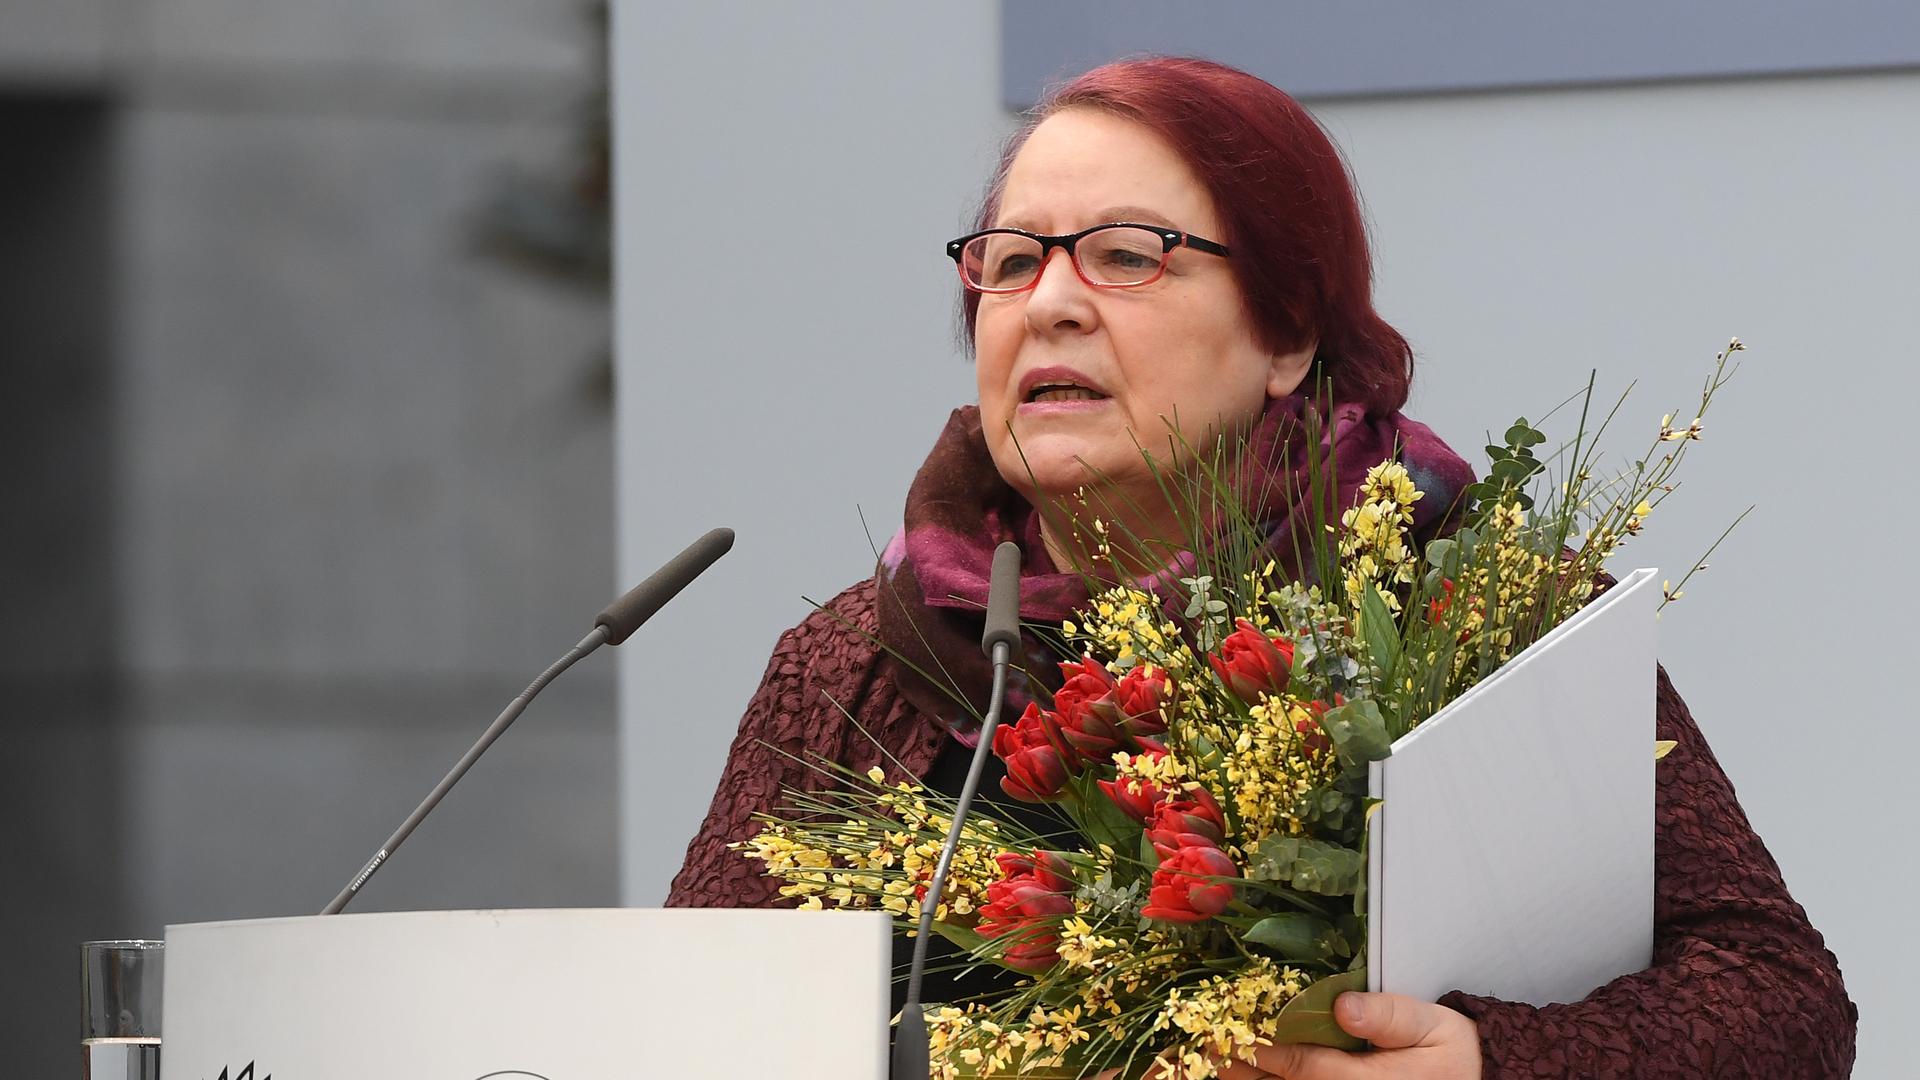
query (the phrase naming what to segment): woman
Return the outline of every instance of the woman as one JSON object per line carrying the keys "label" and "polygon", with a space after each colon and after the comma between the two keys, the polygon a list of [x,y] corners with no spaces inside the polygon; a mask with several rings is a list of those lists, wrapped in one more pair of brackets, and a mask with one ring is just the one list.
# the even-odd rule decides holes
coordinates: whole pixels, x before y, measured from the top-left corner
{"label": "woman", "polygon": [[[1023,547],[1022,619],[1056,623],[1085,600],[1083,543],[1073,528],[1033,509],[1085,490],[1117,529],[1147,541],[1121,554],[1149,570],[1180,535],[1140,450],[1242,431],[1263,451],[1298,437],[1315,380],[1325,378],[1336,402],[1327,418],[1346,496],[1363,468],[1397,448],[1426,493],[1415,535],[1431,538],[1471,471],[1425,427],[1401,416],[1411,367],[1408,346],[1371,308],[1371,263],[1356,199],[1337,151],[1309,115],[1287,96],[1245,73],[1197,60],[1144,59],[1102,67],[1061,88],[1009,145],[974,234],[949,244],[966,286],[965,311],[976,359],[979,407],[957,410],[910,489],[905,522],[874,578],[853,587],[783,636],[739,730],[717,797],[668,899],[674,905],[739,906],[775,903],[773,883],[725,845],[752,833],[751,813],[774,806],[780,789],[819,783],[794,757],[818,753],[857,769],[893,759],[937,788],[953,789],[972,738],[962,709],[913,670],[939,671],[975,703],[986,698],[987,669],[976,648],[991,549],[1006,538]],[[1679,744],[1658,770],[1656,944],[1653,964],[1572,1004],[1541,1008],[1455,993],[1434,1004],[1386,994],[1343,994],[1335,1012],[1342,1025],[1375,1046],[1367,1053],[1276,1046],[1224,1077],[1842,1076],[1851,1068],[1856,1017],[1834,959],[1790,895],[1665,672],[1658,674],[1658,736]],[[1279,552],[1292,524],[1280,500],[1272,531]],[[1051,671],[1046,654],[1030,644],[1030,671]]]}

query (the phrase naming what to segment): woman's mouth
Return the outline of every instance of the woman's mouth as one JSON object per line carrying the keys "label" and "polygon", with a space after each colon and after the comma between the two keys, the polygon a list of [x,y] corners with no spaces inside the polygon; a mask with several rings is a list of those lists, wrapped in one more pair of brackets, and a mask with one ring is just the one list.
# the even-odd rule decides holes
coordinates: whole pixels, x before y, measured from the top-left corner
{"label": "woman's mouth", "polygon": [[1074,368],[1062,364],[1032,368],[1020,380],[1020,403],[1016,411],[1067,412],[1096,409],[1111,396],[1090,376]]}
{"label": "woman's mouth", "polygon": [[1035,386],[1026,397],[1024,403],[1029,404],[1064,402],[1077,402],[1106,400],[1106,396],[1086,387],[1071,383],[1049,383]]}

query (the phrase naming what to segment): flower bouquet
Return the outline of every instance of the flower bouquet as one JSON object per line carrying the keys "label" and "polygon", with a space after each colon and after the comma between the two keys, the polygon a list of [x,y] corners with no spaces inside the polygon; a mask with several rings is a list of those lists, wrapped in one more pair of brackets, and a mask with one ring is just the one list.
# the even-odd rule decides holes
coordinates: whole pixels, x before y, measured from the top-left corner
{"label": "flower bouquet", "polygon": [[[1237,504],[1230,466],[1191,454],[1168,489],[1200,512],[1176,570],[1140,582],[1120,569],[1141,546],[1084,511],[1094,550],[1111,561],[1084,611],[1051,633],[1061,653],[1059,690],[992,734],[992,750],[1005,764],[1004,795],[1053,808],[1061,826],[1042,832],[988,806],[967,819],[931,925],[976,964],[1017,972],[996,992],[927,1011],[935,1076],[1123,1074],[1199,1080],[1264,1044],[1296,1042],[1358,1048],[1331,1018],[1334,997],[1366,986],[1367,770],[1392,744],[1578,610],[1603,584],[1606,563],[1675,488],[1673,477],[1741,345],[1736,339],[1718,357],[1690,425],[1664,419],[1650,451],[1622,472],[1600,477],[1594,445],[1620,406],[1589,437],[1590,381],[1575,437],[1544,460],[1536,452],[1547,437],[1523,418],[1487,449],[1489,466],[1452,509],[1449,534],[1417,545],[1409,530],[1423,493],[1399,460],[1374,463],[1349,506],[1329,506],[1321,464],[1308,469],[1313,526],[1284,571],[1253,508]],[[801,907],[886,910],[911,934],[954,812],[954,800],[877,768],[863,775],[820,762],[840,782],[820,792],[795,792],[738,851],[761,862]],[[1679,597],[1686,578],[1663,586],[1665,604]]]}

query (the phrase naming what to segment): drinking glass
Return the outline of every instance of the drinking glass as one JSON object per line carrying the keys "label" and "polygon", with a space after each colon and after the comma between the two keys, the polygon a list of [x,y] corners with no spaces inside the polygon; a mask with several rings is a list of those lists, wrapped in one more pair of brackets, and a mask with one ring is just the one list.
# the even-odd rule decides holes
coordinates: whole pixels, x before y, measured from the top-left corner
{"label": "drinking glass", "polygon": [[159,1080],[162,1008],[161,1004],[164,942],[149,940],[82,942],[83,1052],[83,1080]]}

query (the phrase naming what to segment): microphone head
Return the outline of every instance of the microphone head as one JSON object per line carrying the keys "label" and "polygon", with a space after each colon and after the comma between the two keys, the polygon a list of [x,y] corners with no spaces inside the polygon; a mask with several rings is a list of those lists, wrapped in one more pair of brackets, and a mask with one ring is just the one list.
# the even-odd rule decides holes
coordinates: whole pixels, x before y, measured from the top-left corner
{"label": "microphone head", "polygon": [[607,643],[616,646],[624,641],[656,612],[729,550],[734,542],[735,534],[730,528],[715,528],[701,537],[649,577],[612,603],[595,620],[595,625],[608,628]]}
{"label": "microphone head", "polygon": [[1019,623],[1019,588],[1021,553],[1015,542],[1007,541],[998,545],[993,557],[982,644],[983,651],[991,658],[995,644],[1004,642],[1012,649],[1018,649],[1020,632]]}

